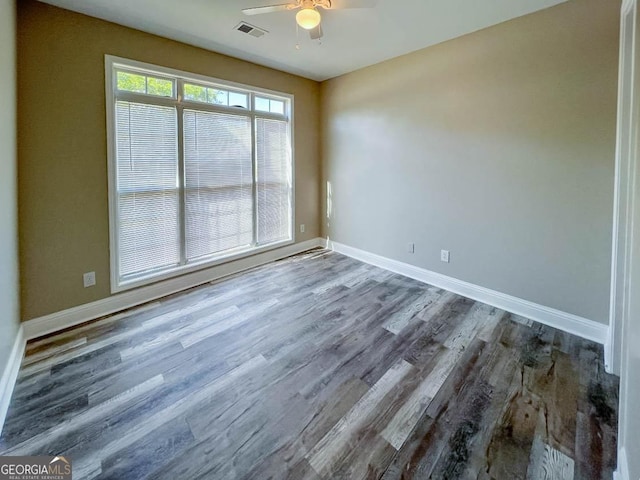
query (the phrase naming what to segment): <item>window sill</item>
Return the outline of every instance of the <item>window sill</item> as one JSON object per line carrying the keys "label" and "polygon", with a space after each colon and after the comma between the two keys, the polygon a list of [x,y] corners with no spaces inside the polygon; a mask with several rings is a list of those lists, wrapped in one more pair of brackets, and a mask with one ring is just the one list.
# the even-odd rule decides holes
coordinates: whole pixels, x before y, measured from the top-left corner
{"label": "window sill", "polygon": [[152,274],[147,276],[141,276],[134,279],[120,281],[112,278],[111,293],[114,294],[173,278],[200,270],[228,263],[250,257],[254,255],[273,250],[296,243],[294,238],[259,247],[251,247],[240,250],[235,250],[233,253],[222,256],[210,257],[184,265],[169,268]]}

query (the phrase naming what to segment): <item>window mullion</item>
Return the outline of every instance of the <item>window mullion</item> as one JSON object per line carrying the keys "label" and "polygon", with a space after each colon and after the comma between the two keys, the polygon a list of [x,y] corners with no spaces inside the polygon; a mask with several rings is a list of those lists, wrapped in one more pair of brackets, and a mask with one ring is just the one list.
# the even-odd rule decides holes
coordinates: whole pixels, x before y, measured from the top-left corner
{"label": "window mullion", "polygon": [[184,143],[184,129],[183,124],[184,122],[183,107],[179,104],[176,108],[178,117],[178,177],[177,181],[179,193],[179,221],[180,225],[179,229],[180,235],[180,264],[184,266],[187,262],[186,245],[186,189]]}
{"label": "window mullion", "polygon": [[[251,121],[251,133],[252,155],[252,194],[253,206],[252,210],[253,220],[253,238],[252,245],[255,247],[258,243],[258,212],[257,183],[257,177],[258,173],[257,164],[257,150],[256,123],[256,119],[255,115],[250,115]],[[251,94],[250,102],[253,102],[254,95]]]}

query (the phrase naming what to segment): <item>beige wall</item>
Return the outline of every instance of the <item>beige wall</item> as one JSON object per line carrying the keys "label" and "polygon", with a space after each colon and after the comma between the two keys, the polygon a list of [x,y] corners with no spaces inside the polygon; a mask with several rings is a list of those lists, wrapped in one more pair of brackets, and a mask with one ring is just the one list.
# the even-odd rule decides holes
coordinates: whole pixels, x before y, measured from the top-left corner
{"label": "beige wall", "polygon": [[17,334],[19,323],[18,251],[17,211],[16,150],[16,82],[15,0],[0,0],[0,93],[0,165],[0,376],[2,375]]}
{"label": "beige wall", "polygon": [[[318,236],[320,168],[318,151],[319,83],[158,37],[30,0],[21,0],[18,8],[19,88],[18,122],[20,226],[22,285],[22,319],[29,319],[110,296],[104,66],[104,54],[110,54],[288,93],[295,94],[296,200],[296,225],[306,223],[306,234],[297,233],[297,240],[302,241]],[[82,284],[82,273],[96,271],[97,286],[85,289]]]}
{"label": "beige wall", "polygon": [[[324,178],[333,184],[333,214],[323,233],[339,242],[607,324],[610,269],[619,19],[620,1],[572,0],[566,3],[322,83],[322,143]],[[451,264],[439,262],[440,249],[451,250]],[[416,254],[406,253],[407,242],[416,242]]]}

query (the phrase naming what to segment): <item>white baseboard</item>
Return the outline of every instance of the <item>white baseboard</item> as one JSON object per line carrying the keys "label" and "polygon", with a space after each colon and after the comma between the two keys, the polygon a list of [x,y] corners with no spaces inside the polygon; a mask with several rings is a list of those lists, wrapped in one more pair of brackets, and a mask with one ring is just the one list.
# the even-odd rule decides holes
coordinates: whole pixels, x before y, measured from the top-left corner
{"label": "white baseboard", "polygon": [[113,295],[107,298],[40,317],[23,322],[25,340],[30,340],[68,328],[100,317],[118,312],[135,306],[227,276],[302,252],[317,247],[325,245],[325,241],[319,237],[307,241],[290,245],[235,261],[219,265],[136,289]]}
{"label": "white baseboard", "polygon": [[604,345],[608,336],[608,327],[601,323],[548,307],[457,279],[441,274],[332,241],[327,239],[327,248],[372,265],[400,274],[472,299],[530,319]]}
{"label": "white baseboard", "polygon": [[26,343],[22,326],[19,327],[8,361],[0,378],[0,436],[5,421],[11,398],[25,351]]}
{"label": "white baseboard", "polygon": [[623,447],[618,450],[618,463],[617,468],[613,475],[613,480],[631,480],[628,469],[628,462],[625,448]]}

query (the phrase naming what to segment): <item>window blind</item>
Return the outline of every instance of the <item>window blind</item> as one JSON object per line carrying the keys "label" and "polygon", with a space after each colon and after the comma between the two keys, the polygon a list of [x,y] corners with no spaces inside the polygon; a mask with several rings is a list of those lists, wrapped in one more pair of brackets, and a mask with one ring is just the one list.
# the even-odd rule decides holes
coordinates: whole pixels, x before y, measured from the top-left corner
{"label": "window blind", "polygon": [[169,107],[116,101],[116,141],[117,147],[116,180],[117,198],[119,273],[123,277],[142,272],[147,272],[178,264],[180,259],[179,209],[177,127],[176,109]]}
{"label": "window blind", "polygon": [[252,245],[253,237],[253,174],[251,138],[251,119],[246,116],[200,111],[184,110],[184,144],[186,228],[186,255],[189,260],[240,247]]}
{"label": "window blind", "polygon": [[256,152],[257,174],[256,192],[257,198],[257,244],[265,244],[289,238],[291,227],[291,171],[289,131],[287,121],[260,118],[256,118]]}

